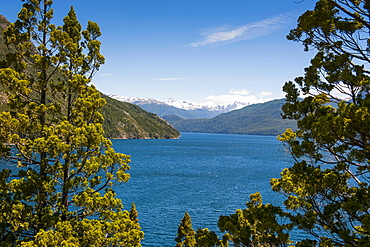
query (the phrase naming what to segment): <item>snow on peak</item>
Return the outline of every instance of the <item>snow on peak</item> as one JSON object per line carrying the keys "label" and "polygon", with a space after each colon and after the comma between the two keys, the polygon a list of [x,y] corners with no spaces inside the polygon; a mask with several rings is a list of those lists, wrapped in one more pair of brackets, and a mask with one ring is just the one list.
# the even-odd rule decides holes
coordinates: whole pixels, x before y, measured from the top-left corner
{"label": "snow on peak", "polygon": [[233,110],[240,109],[250,104],[249,103],[239,102],[234,102],[233,104],[225,105],[218,105],[214,106],[205,104],[199,104],[184,100],[176,100],[172,98],[165,101],[157,100],[152,98],[140,97],[128,97],[107,93],[106,95],[117,100],[134,104],[138,105],[149,104],[167,105],[186,110],[200,110],[202,109],[221,113],[225,113]]}
{"label": "snow on peak", "polygon": [[164,102],[156,100],[157,99],[142,97],[129,97],[107,93],[107,96],[120,101],[130,103],[139,105],[142,104],[152,104],[150,103],[159,104],[165,104]]}

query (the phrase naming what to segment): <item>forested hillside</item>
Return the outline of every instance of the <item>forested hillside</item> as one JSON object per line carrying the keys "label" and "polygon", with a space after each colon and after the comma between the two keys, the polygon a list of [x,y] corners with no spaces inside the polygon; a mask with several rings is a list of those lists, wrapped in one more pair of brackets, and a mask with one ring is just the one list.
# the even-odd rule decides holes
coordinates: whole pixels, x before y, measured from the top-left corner
{"label": "forested hillside", "polygon": [[[101,94],[101,95],[107,102],[106,106],[103,109],[103,114],[105,119],[103,127],[108,138],[147,139],[155,138],[156,139],[171,139],[179,137],[179,132],[166,122],[154,114],[145,111],[139,107],[131,104],[118,101],[110,98]],[[4,16],[0,15],[0,67],[5,66],[4,60],[7,49],[4,43],[3,32],[9,23]],[[3,109],[6,102],[6,97],[0,85],[0,110]],[[60,96],[59,100],[63,100]]]}
{"label": "forested hillside", "polygon": [[177,116],[164,116],[164,118],[176,128],[181,131],[186,132],[218,133],[237,134],[269,135],[278,135],[284,132],[288,128],[296,129],[296,122],[292,120],[283,119],[281,115],[282,111],[281,108],[285,102],[285,98],[264,103],[250,105],[238,110],[231,111],[231,112],[219,115],[211,119],[184,119]]}
{"label": "forested hillside", "polygon": [[101,97],[103,97],[107,102],[103,109],[104,118],[104,127],[107,137],[112,138],[137,139],[171,139],[179,137],[180,132],[155,114],[145,111],[138,106],[133,104],[118,101],[102,94]]}

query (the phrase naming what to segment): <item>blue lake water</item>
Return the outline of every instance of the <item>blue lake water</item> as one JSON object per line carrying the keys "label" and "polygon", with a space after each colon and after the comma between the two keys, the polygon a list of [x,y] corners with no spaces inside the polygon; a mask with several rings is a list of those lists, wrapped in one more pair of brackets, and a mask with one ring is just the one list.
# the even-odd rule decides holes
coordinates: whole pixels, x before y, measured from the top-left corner
{"label": "blue lake water", "polygon": [[273,177],[278,177],[282,169],[291,165],[293,161],[284,150],[282,144],[272,136],[257,136],[216,134],[182,133],[182,138],[175,140],[113,140],[113,144],[116,151],[131,155],[131,177],[130,181],[116,188],[117,196],[123,200],[126,209],[130,209],[131,203],[135,202],[138,210],[140,223],[145,234],[145,238],[142,243],[143,246],[175,246],[175,239],[177,232],[177,228],[185,212],[188,211],[191,215],[194,229],[205,228],[212,230],[217,230],[217,221],[220,215],[226,215],[234,213],[236,209],[243,208],[251,193],[260,192],[265,203],[282,204],[283,199],[281,195],[271,191],[269,181]]}

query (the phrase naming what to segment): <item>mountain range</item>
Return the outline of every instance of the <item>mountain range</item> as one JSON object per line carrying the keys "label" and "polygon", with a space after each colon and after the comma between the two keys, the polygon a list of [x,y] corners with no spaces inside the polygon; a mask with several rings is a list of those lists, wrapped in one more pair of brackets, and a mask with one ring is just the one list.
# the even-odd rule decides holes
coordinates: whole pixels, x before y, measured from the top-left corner
{"label": "mountain range", "polygon": [[233,104],[212,106],[207,105],[203,104],[198,104],[185,100],[178,100],[170,99],[165,101],[157,100],[152,98],[140,97],[127,97],[119,95],[108,93],[106,95],[117,100],[138,105],[143,109],[147,111],[152,112],[156,114],[161,117],[168,115],[175,115],[185,119],[211,118],[223,113],[229,112],[235,110],[240,109],[248,105],[247,103],[239,102],[234,102]]}
{"label": "mountain range", "polygon": [[177,129],[182,132],[220,133],[231,134],[267,135],[278,135],[284,133],[287,128],[297,129],[296,121],[282,118],[282,107],[285,103],[285,99],[276,99],[268,102],[250,105],[240,109],[231,111],[227,113],[224,113],[210,119],[184,119],[178,116],[169,115],[162,117]]}
{"label": "mountain range", "polygon": [[213,107],[202,105],[198,105],[184,100],[180,101],[170,100],[166,101],[162,101],[151,98],[130,97],[108,94],[111,97],[119,100],[136,104],[148,111],[156,114],[164,119],[181,132],[221,133],[234,134],[278,135],[282,133],[288,128],[296,129],[296,121],[284,119],[281,117],[282,112],[281,108],[285,103],[285,99],[278,99],[263,103],[249,105],[237,103],[230,105]]}

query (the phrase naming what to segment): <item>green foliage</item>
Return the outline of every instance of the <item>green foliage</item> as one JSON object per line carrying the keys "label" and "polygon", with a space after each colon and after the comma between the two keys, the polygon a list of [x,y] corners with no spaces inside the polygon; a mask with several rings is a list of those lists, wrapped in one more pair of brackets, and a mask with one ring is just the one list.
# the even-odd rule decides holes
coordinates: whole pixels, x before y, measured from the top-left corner
{"label": "green foliage", "polygon": [[[319,0],[314,10],[305,12],[299,19],[297,28],[291,31],[287,38],[295,41],[302,42],[306,50],[316,49],[317,53],[303,76],[285,84],[284,89],[287,101],[283,108],[285,118],[298,120],[298,131],[288,130],[278,138],[284,142],[295,161],[293,167],[284,169],[280,178],[271,180],[272,189],[287,196],[285,203],[287,209],[291,210],[290,217],[292,223],[314,237],[312,240],[303,240],[296,246],[368,246],[370,233],[369,163],[370,117],[369,70],[368,72],[370,43],[369,34],[369,1],[341,1]],[[303,100],[298,97],[304,95]]]}
{"label": "green foliage", "polygon": [[86,30],[82,30],[72,7],[63,21],[63,26],[55,26],[51,22],[53,16],[52,1],[33,1],[25,1],[16,22],[9,25],[3,35],[10,52],[6,56],[6,67],[0,69],[0,83],[5,90],[9,110],[0,113],[0,158],[3,165],[9,167],[0,171],[0,241],[2,246],[140,246],[140,241],[143,237],[134,206],[130,213],[124,210],[121,200],[117,199],[113,186],[128,181],[130,156],[114,152],[111,141],[104,137],[102,109],[105,103],[94,86],[89,85],[91,78],[105,60],[100,53],[100,43],[97,39],[100,35],[99,25],[89,21]]}
{"label": "green foliage", "polygon": [[292,228],[291,224],[284,224],[280,222],[287,221],[286,215],[280,207],[276,207],[270,204],[262,204],[262,196],[257,192],[257,193],[250,195],[250,201],[246,203],[247,207],[245,210],[238,209],[235,214],[228,216],[221,216],[218,223],[221,232],[228,232],[224,235],[223,239],[230,241],[236,246],[286,246],[290,243],[288,231]]}
{"label": "green foliage", "polygon": [[[7,49],[4,41],[3,34],[4,31],[8,25],[8,23],[6,19],[1,14],[0,16],[0,51],[2,51],[6,50]],[[1,69],[5,65],[3,61],[5,58],[5,54],[4,54],[1,52],[0,53],[0,67]]]}
{"label": "green foliage", "polygon": [[175,239],[176,243],[177,241],[176,247],[208,247],[219,246],[224,247],[228,246],[227,241],[220,241],[216,233],[207,229],[207,228],[203,229],[199,229],[195,232],[192,227],[191,217],[188,212],[186,212],[178,228],[178,233]]}
{"label": "green foliage", "polygon": [[195,240],[196,238],[197,247],[203,247],[222,246],[228,246],[228,244],[226,240],[222,241],[220,240],[219,239],[216,233],[212,231],[208,231],[210,230],[206,228],[204,229],[200,229],[200,228],[196,231]]}
{"label": "green foliage", "polygon": [[177,246],[210,247],[216,246],[227,247],[231,242],[232,246],[249,246],[269,246],[271,247],[286,246],[290,243],[288,230],[292,229],[292,223],[285,224],[282,222],[289,222],[287,215],[280,207],[276,207],[270,204],[263,204],[261,195],[258,193],[250,195],[250,201],[246,203],[247,209],[238,209],[234,214],[227,216],[220,216],[218,223],[219,230],[224,234],[221,240],[216,233],[207,229],[198,229],[195,233],[192,227],[190,215],[186,213],[179,226],[178,231],[178,237],[176,238]]}
{"label": "green foliage", "polygon": [[192,225],[191,218],[188,212],[186,212],[179,226],[178,231],[177,238],[174,240],[177,242],[176,247],[195,247],[196,245],[195,235],[195,231],[193,230]]}
{"label": "green foliage", "polygon": [[292,120],[282,119],[281,116],[282,113],[281,108],[285,102],[284,98],[280,100],[274,100],[269,102],[247,106],[241,109],[232,111],[228,113],[221,114],[211,119],[185,119],[175,116],[164,116],[163,118],[165,119],[176,128],[181,131],[186,132],[219,133],[234,134],[266,135],[278,135],[288,128],[296,128],[296,122]]}

